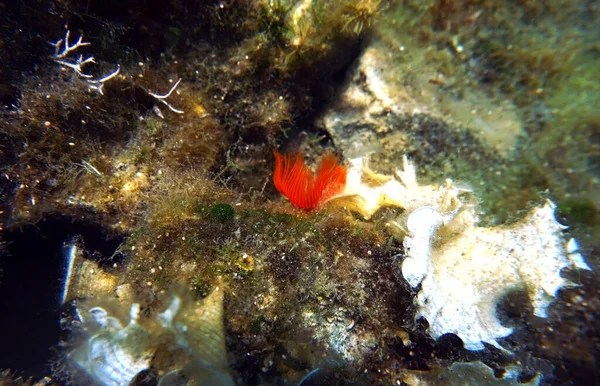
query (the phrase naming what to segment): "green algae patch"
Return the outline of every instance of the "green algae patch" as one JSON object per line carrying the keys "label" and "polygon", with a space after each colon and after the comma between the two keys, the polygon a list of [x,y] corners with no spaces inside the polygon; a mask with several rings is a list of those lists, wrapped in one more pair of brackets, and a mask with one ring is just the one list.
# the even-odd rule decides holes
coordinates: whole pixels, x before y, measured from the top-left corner
{"label": "green algae patch", "polygon": [[235,213],[234,208],[230,204],[224,203],[216,203],[210,207],[209,212],[209,217],[219,222],[224,223],[233,220]]}
{"label": "green algae patch", "polygon": [[598,209],[590,199],[571,199],[559,203],[556,212],[557,216],[566,218],[569,223],[575,223],[588,225],[597,224],[599,220],[599,216]]}

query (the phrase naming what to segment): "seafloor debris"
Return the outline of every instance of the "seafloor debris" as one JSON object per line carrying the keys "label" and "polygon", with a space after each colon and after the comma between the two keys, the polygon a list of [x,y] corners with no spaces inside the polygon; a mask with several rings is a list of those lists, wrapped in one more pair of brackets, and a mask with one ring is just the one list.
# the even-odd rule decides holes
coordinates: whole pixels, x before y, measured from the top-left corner
{"label": "seafloor debris", "polygon": [[5,386],[40,386],[53,385],[51,382],[51,378],[47,376],[37,381],[32,378],[24,378],[23,376],[19,376],[9,369],[10,370],[0,370],[0,385]]}
{"label": "seafloor debris", "polygon": [[467,385],[490,386],[532,386],[539,385],[541,379],[541,375],[537,375],[527,383],[521,383],[518,379],[518,375],[521,369],[516,366],[509,367],[502,378],[497,378],[492,369],[481,362],[461,363],[457,362],[448,368],[434,368],[428,371],[408,370],[403,371],[401,377],[403,382],[411,386],[443,385],[452,386]]}
{"label": "seafloor debris", "polygon": [[[128,385],[145,371],[156,371],[156,377],[160,385],[189,384],[234,385],[227,366],[223,321],[223,289],[218,287],[201,301],[195,301],[183,290],[173,290],[163,299],[166,306],[152,306],[146,298],[138,299],[129,285],[123,284],[114,290],[117,296],[100,295],[86,298],[90,289],[95,293],[96,289],[82,284],[82,280],[73,280],[69,294],[77,293],[78,299],[74,300],[75,316],[71,319],[65,319],[64,327],[70,331],[70,337],[62,344],[64,355],[56,367],[63,379],[75,384],[87,384],[90,379],[101,385]],[[100,268],[75,254],[74,268],[68,275],[80,275],[84,272],[101,272]],[[91,280],[105,282],[108,273]],[[142,300],[146,303],[142,312]]]}
{"label": "seafloor debris", "polygon": [[114,385],[129,384],[138,373],[149,368],[151,359],[155,352],[148,344],[150,340],[150,334],[138,324],[140,308],[139,304],[135,303],[131,306],[129,323],[124,327],[118,319],[109,315],[105,309],[100,307],[94,307],[83,313],[83,322],[89,325],[85,329],[91,332],[91,326],[95,324],[98,329],[92,333],[86,344],[79,346],[68,355],[73,360],[98,383],[106,385]]}
{"label": "seafloor debris", "polygon": [[[128,324],[124,325],[119,317],[126,304],[108,301],[104,299],[91,299],[77,304],[77,314],[80,320],[69,325],[73,329],[86,338],[68,343],[67,360],[73,361],[90,378],[102,385],[128,385],[142,372],[152,367],[158,370],[159,384],[172,384],[173,379],[184,383],[197,382],[215,385],[233,385],[227,364],[222,319],[222,290],[216,289],[203,302],[198,303],[173,295],[167,308],[148,317],[140,316],[140,303],[134,303],[130,305]],[[73,371],[68,376],[73,377]]]}

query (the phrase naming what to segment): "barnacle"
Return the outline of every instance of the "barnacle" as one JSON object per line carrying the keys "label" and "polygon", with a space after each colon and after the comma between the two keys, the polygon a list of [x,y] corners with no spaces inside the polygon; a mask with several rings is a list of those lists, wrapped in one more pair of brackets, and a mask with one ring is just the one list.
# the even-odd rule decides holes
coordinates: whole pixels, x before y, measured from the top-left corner
{"label": "barnacle", "polygon": [[273,176],[275,187],[290,200],[291,203],[300,208],[308,210],[312,209],[323,203],[342,192],[346,184],[347,169],[338,163],[338,158],[333,154],[329,153],[323,156],[315,174],[307,167],[302,156],[298,154],[283,155],[276,151],[274,151],[276,162],[275,168]]}

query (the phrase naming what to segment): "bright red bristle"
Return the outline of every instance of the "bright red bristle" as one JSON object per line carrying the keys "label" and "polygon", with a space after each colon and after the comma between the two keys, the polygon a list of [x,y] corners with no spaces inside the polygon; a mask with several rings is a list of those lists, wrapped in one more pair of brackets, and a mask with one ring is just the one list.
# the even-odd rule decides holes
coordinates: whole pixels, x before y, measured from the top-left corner
{"label": "bright red bristle", "polygon": [[344,189],[346,182],[347,169],[342,165],[338,164],[338,158],[334,155],[330,153],[323,156],[317,169],[316,175],[307,167],[302,156],[298,154],[293,154],[283,155],[276,151],[274,151],[276,162],[275,169],[273,177],[275,186],[279,192],[283,194],[289,199],[291,203],[300,208],[308,210],[312,209],[325,202],[329,199],[338,194]]}

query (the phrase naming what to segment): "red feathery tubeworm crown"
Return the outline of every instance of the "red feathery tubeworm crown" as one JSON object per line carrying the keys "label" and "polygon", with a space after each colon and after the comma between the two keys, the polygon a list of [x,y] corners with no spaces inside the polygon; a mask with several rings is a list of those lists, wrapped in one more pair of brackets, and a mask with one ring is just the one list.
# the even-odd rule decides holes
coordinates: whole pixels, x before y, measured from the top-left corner
{"label": "red feathery tubeworm crown", "polygon": [[292,204],[300,208],[308,210],[315,208],[343,191],[346,183],[347,169],[338,163],[338,157],[331,153],[327,153],[322,157],[315,174],[305,165],[304,158],[299,154],[295,153],[283,155],[276,151],[274,151],[276,162],[273,177],[275,186],[277,190],[286,196]]}

